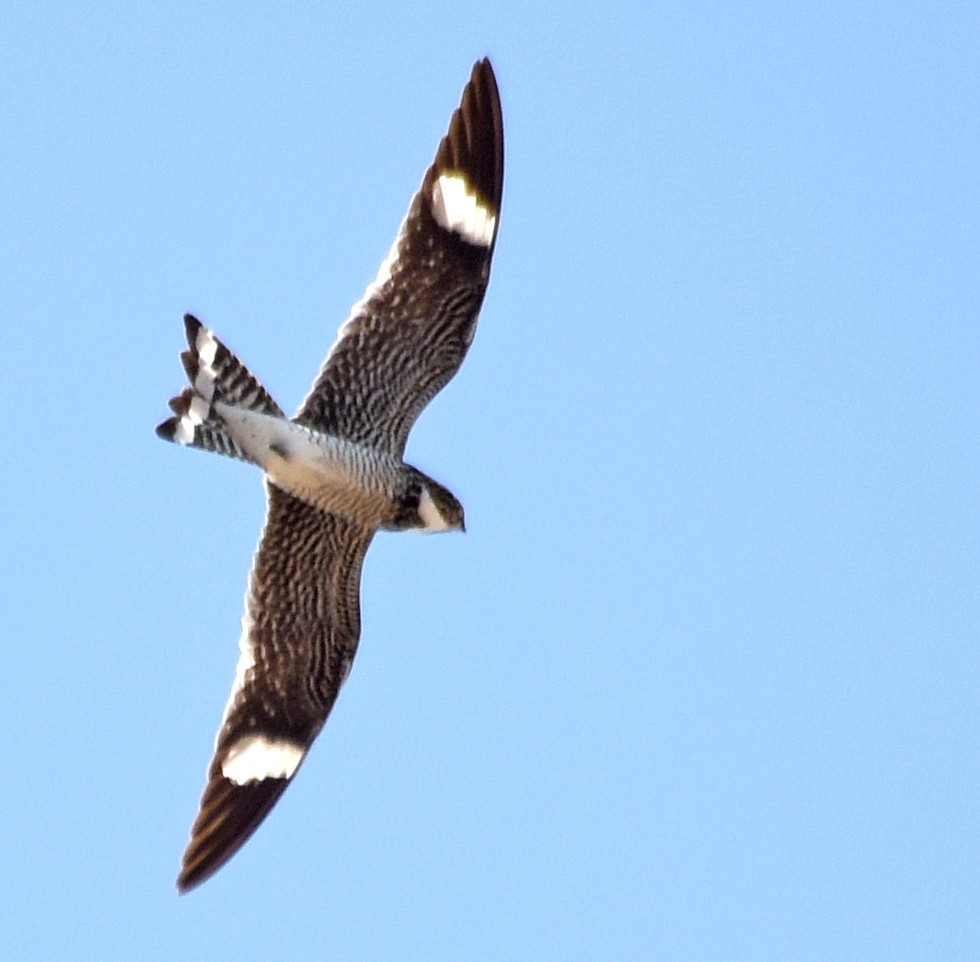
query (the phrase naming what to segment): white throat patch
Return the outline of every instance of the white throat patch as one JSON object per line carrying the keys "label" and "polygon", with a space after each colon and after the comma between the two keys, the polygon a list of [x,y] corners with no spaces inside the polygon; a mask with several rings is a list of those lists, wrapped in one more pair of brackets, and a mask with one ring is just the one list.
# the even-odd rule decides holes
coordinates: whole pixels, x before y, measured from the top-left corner
{"label": "white throat patch", "polygon": [[433,214],[438,224],[443,228],[457,233],[470,243],[488,248],[493,238],[496,221],[495,212],[482,202],[476,193],[472,191],[468,180],[460,173],[440,175],[434,184],[431,197]]}
{"label": "white throat patch", "polygon": [[423,487],[419,505],[419,516],[423,523],[422,531],[432,533],[445,532],[450,530],[449,526],[435,504],[427,487]]}

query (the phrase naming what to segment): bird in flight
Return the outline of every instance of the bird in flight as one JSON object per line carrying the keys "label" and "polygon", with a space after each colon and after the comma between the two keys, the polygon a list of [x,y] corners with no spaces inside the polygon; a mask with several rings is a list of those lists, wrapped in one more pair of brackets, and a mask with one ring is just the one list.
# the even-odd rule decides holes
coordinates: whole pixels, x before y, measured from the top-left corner
{"label": "bird in flight", "polygon": [[190,384],[169,403],[174,415],[156,428],[160,438],[258,464],[266,476],[267,514],[249,580],[236,676],[218,733],[205,789],[176,885],[181,893],[192,889],[224,865],[257,829],[297,772],[325,722],[353,663],[360,634],[359,590],[362,562],[376,530],[464,531],[464,508],[448,489],[402,460],[408,434],[423,408],[456,373],[472,341],[488,282],[499,219],[503,177],[503,127],[497,85],[489,60],[476,62],[456,112],[401,226],[388,258],[340,331],[308,396],[292,420],[237,357],[194,316],[184,317],[189,348],[180,355]]}

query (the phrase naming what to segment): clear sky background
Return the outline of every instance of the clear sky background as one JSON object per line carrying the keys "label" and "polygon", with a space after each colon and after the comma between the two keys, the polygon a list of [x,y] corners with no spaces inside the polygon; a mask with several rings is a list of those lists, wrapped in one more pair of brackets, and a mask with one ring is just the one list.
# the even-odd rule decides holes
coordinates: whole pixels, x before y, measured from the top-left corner
{"label": "clear sky background", "polygon": [[[492,4],[415,4],[6,4],[0,16],[0,282],[3,410],[3,790],[0,794],[0,943],[7,958],[97,960],[980,959],[980,595],[978,364],[980,360],[980,13],[974,3]],[[173,886],[235,666],[245,581],[265,510],[260,476],[247,466],[160,443],[152,432],[181,381],[182,312],[192,310],[230,344],[290,411],[302,400],[340,323],[376,273],[477,57],[492,56],[504,101],[507,156],[504,210],[493,275],[476,342],[458,377],[420,419],[408,458],[450,486],[467,506],[466,536],[379,535],[365,563],[362,643],[352,676],[301,774],[251,842],[213,880],[183,899]]]}

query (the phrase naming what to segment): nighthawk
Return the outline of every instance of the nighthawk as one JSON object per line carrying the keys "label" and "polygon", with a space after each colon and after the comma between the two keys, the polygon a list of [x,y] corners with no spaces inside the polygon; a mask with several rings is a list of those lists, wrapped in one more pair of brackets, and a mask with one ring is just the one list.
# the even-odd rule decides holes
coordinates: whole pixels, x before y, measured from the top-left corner
{"label": "nighthawk", "polygon": [[205,880],[237,852],[265,818],[298,770],[328,716],[351,667],[360,635],[359,584],[364,556],[377,530],[463,531],[463,506],[445,487],[402,460],[408,435],[420,412],[457,371],[471,343],[486,290],[497,233],[503,181],[502,113],[493,69],[486,58],[475,65],[450,124],[378,276],[342,326],[310,392],[294,418],[289,419],[250,371],[196,317],[184,317],[189,349],[180,355],[190,384],[169,403],[175,415],[156,429],[165,440],[234,457],[259,466],[266,476],[267,515],[250,576],[237,671],[218,734],[205,789],[176,887],[184,893]]}

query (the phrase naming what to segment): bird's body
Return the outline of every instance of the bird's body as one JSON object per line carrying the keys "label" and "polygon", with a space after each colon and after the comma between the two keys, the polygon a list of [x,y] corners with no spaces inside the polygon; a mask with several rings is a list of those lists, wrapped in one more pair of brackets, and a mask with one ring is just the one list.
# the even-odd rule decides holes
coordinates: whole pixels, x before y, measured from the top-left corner
{"label": "bird's body", "polygon": [[239,664],[177,888],[184,892],[207,878],[232,856],[264,819],[304,760],[350,670],[360,634],[359,587],[362,561],[376,530],[462,531],[463,507],[445,487],[402,460],[408,434],[418,414],[458,369],[472,340],[489,276],[502,192],[503,140],[501,109],[492,68],[486,59],[476,64],[457,111],[379,275],[342,329],[297,417],[289,419],[249,370],[199,320],[184,318],[189,348],[182,356],[190,385],[170,403],[175,415],[156,430],[167,440],[242,459],[261,468],[266,476],[268,514],[249,582]]}

